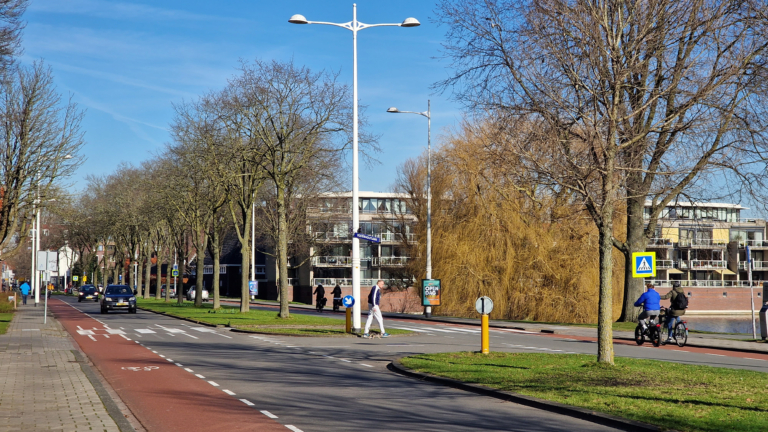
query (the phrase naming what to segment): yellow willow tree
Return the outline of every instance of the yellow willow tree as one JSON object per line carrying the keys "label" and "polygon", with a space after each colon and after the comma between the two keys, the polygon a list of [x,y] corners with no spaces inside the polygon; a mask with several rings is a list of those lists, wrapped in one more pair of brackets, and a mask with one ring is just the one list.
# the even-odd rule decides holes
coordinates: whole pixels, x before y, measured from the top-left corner
{"label": "yellow willow tree", "polygon": [[[466,123],[433,157],[433,273],[445,286],[440,314],[475,317],[474,303],[479,296],[487,295],[495,301],[494,316],[498,318],[564,322],[593,323],[597,321],[598,291],[600,271],[597,256],[599,245],[598,233],[583,205],[576,200],[573,192],[544,187],[520,175],[526,169],[519,159],[511,158],[489,145],[495,133],[492,126]],[[417,237],[424,238],[426,216],[426,160],[410,160],[400,168],[397,189],[411,197],[411,207],[421,223],[416,228]],[[425,243],[421,242],[410,250],[410,256],[417,257],[408,268],[415,278],[424,278]],[[614,268],[613,283],[620,282],[623,275],[623,257],[616,250],[609,261]],[[612,306],[621,305],[621,290],[614,288]],[[624,215],[617,211],[616,217],[621,221]],[[617,318],[619,309],[610,318]]]}

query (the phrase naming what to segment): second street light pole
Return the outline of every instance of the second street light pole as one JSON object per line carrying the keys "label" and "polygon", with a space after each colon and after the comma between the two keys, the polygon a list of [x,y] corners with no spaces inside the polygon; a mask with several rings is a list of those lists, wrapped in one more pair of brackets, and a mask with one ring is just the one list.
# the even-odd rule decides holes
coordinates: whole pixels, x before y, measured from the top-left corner
{"label": "second street light pole", "polygon": [[[290,17],[289,22],[295,24],[320,24],[341,27],[352,31],[353,35],[353,147],[353,186],[352,209],[353,216],[352,225],[352,233],[357,233],[359,226],[359,201],[358,170],[358,97],[357,74],[357,32],[367,28],[384,26],[415,27],[420,25],[419,21],[414,18],[407,18],[401,23],[367,24],[357,21],[356,14],[356,4],[353,4],[353,20],[346,23],[337,23],[313,21],[308,21],[303,15],[297,14]],[[359,238],[352,237],[352,280],[353,296],[355,300],[353,308],[353,332],[359,333],[361,328],[360,261]]]}
{"label": "second street light pole", "polygon": [[[428,160],[427,183],[427,227],[426,264],[426,279],[431,280],[432,278],[432,262],[431,258],[432,253],[431,238],[431,201],[432,197],[431,190],[431,101],[428,99],[428,108],[426,112],[405,111],[401,111],[394,107],[390,107],[386,112],[393,113],[408,113],[420,115],[426,117],[428,121]],[[426,318],[431,318],[431,306],[425,306],[424,314]]]}

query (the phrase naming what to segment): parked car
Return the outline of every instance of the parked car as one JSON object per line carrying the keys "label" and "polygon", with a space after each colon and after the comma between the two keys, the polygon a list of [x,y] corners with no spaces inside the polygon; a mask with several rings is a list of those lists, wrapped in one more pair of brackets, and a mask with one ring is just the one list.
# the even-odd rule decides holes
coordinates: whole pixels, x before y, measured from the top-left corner
{"label": "parked car", "polygon": [[126,310],[130,313],[136,313],[136,298],[131,287],[124,285],[108,285],[105,290],[104,294],[101,301],[101,313],[106,314],[110,310]]}
{"label": "parked car", "polygon": [[[187,292],[187,299],[191,301],[195,300],[196,291],[195,287],[191,287]],[[204,288],[202,291],[202,301],[207,302],[209,299],[209,294],[208,290]]]}
{"label": "parked car", "polygon": [[[161,288],[161,298],[165,298],[166,288],[166,284],[163,284]],[[171,287],[170,290],[170,298],[176,298],[176,291],[175,289]]]}
{"label": "parked car", "polygon": [[90,300],[92,299],[97,302],[99,301],[99,291],[95,286],[91,285],[82,285],[78,290],[78,302],[85,300]]}

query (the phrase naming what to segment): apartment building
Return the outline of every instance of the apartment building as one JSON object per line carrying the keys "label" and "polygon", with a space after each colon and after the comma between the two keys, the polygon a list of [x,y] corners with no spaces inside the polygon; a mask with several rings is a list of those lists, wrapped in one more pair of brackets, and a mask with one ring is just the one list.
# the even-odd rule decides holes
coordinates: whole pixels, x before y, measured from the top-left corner
{"label": "apartment building", "polygon": [[[746,254],[749,247],[753,262],[752,286],[762,286],[763,281],[768,280],[768,242],[766,238],[766,220],[741,217],[741,212],[748,209],[739,205],[723,203],[701,203],[679,202],[662,210],[654,236],[650,240],[646,250],[656,252],[657,278],[648,281],[661,288],[670,287],[673,281],[679,281],[691,298],[691,311],[708,312],[744,312],[750,310],[750,287]],[[759,290],[755,290],[755,304],[758,308],[763,302]],[[651,216],[648,203],[643,216],[647,219]]]}

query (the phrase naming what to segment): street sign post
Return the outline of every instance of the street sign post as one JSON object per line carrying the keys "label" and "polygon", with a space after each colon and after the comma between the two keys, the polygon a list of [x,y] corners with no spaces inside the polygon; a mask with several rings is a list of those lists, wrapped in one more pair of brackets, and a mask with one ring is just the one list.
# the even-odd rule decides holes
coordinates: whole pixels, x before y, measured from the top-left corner
{"label": "street sign post", "polygon": [[431,306],[439,306],[441,303],[441,280],[437,279],[422,279],[422,306],[426,306],[425,318],[431,318]]}
{"label": "street sign post", "polygon": [[355,300],[353,296],[349,295],[343,297],[342,302],[346,309],[346,333],[352,333],[352,308],[355,304]]}
{"label": "street sign post", "polygon": [[171,275],[171,276],[175,278],[178,277],[179,272],[178,271],[177,269],[173,269]]}
{"label": "street sign post", "polygon": [[489,314],[493,309],[493,302],[488,296],[484,296],[476,299],[476,309],[481,315],[481,351],[484,355],[489,353]]}
{"label": "street sign post", "polygon": [[632,272],[633,278],[652,278],[656,276],[656,256],[655,252],[634,252],[632,255]]}
{"label": "street sign post", "polygon": [[249,294],[252,300],[253,299],[258,295],[258,281],[252,280],[250,281],[249,282]]}
{"label": "street sign post", "polygon": [[375,243],[379,243],[381,242],[381,238],[370,235],[363,234],[359,233],[355,233],[354,232],[353,237]]}

